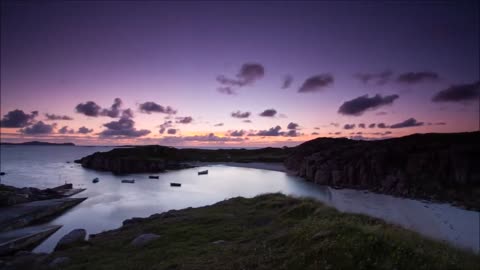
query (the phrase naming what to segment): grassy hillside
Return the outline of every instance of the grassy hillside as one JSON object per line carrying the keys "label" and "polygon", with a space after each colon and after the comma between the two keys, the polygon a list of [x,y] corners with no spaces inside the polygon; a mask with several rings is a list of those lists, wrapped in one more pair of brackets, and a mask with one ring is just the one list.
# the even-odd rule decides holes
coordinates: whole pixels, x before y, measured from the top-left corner
{"label": "grassy hillside", "polygon": [[[97,235],[87,244],[51,254],[46,261],[65,256],[71,259],[61,269],[317,269],[477,269],[480,264],[480,257],[419,236],[415,233],[387,224],[380,220],[360,215],[345,214],[308,199],[297,199],[278,194],[267,194],[250,199],[235,198],[202,208],[191,208],[154,215],[146,219],[133,219],[126,222],[122,228]],[[153,233],[161,236],[142,247],[133,247],[130,243],[139,235],[145,233]]]}

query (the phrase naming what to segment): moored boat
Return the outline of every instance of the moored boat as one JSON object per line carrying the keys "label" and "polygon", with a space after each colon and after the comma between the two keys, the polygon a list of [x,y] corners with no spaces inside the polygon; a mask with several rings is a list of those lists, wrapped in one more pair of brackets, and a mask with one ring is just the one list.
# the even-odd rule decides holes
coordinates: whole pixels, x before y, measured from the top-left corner
{"label": "moored boat", "polygon": [[149,178],[150,179],[159,179],[159,176],[150,175]]}
{"label": "moored boat", "polygon": [[133,179],[124,179],[120,182],[125,183],[135,183],[135,180]]}
{"label": "moored boat", "polygon": [[180,187],[181,185],[181,183],[176,183],[172,182],[171,184],[170,182],[170,186],[175,187]]}
{"label": "moored boat", "polygon": [[92,182],[93,183],[98,183],[99,182],[99,178],[97,177],[93,179]]}
{"label": "moored boat", "polygon": [[204,175],[208,174],[208,170],[203,170],[205,171],[200,171],[199,170],[198,175]]}

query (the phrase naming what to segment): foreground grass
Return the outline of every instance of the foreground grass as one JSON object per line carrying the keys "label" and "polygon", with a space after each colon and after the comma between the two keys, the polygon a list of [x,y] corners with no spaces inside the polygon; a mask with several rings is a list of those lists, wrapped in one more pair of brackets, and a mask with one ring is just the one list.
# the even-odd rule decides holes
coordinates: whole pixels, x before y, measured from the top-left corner
{"label": "foreground grass", "polygon": [[[308,199],[297,199],[278,194],[260,195],[252,199],[235,198],[206,207],[166,212],[121,228],[98,235],[91,239],[90,244],[73,248],[52,254],[50,259],[62,256],[71,257],[71,262],[60,269],[238,269],[477,269],[480,264],[480,257],[419,236],[412,232],[387,224],[380,220],[360,215],[345,214]],[[143,233],[154,233],[162,236],[142,248],[135,248],[129,244],[134,238]]]}

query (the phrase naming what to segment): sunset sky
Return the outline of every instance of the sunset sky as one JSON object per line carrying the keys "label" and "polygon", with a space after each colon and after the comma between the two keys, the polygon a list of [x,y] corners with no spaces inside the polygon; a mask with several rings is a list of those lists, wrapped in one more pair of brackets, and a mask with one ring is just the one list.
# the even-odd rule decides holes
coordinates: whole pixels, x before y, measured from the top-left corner
{"label": "sunset sky", "polygon": [[214,2],[108,1],[104,2],[84,1],[73,2],[53,1],[49,3],[27,3],[1,2],[1,142],[18,142],[35,140],[55,142],[73,142],[80,145],[156,144],[179,146],[245,147],[294,145],[318,137],[345,137],[359,139],[373,139],[401,136],[414,133],[475,131],[479,129],[478,114],[480,89],[479,46],[479,4],[475,1],[457,1],[428,3],[356,2]]}

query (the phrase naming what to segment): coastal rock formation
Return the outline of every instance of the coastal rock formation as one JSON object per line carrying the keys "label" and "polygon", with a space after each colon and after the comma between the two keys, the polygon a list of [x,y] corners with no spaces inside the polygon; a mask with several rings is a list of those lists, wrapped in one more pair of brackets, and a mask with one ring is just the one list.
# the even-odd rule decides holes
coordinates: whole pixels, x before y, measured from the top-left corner
{"label": "coastal rock formation", "polygon": [[86,237],[86,230],[84,229],[74,229],[67,234],[62,237],[58,242],[55,248],[55,250],[60,250],[65,249],[74,245],[84,242]]}
{"label": "coastal rock formation", "polygon": [[136,237],[131,243],[132,246],[138,248],[142,247],[159,238],[160,236],[160,235],[149,233],[145,234],[142,234]]}
{"label": "coastal rock formation", "polygon": [[358,141],[346,139],[319,138],[302,144],[295,148],[292,153],[284,162],[286,168],[295,172],[309,181],[323,185],[346,188],[363,189],[406,197],[422,198],[460,203],[465,206],[480,210],[480,168],[479,164],[480,150],[480,131],[469,133],[445,134],[417,134],[404,137],[375,141]]}

